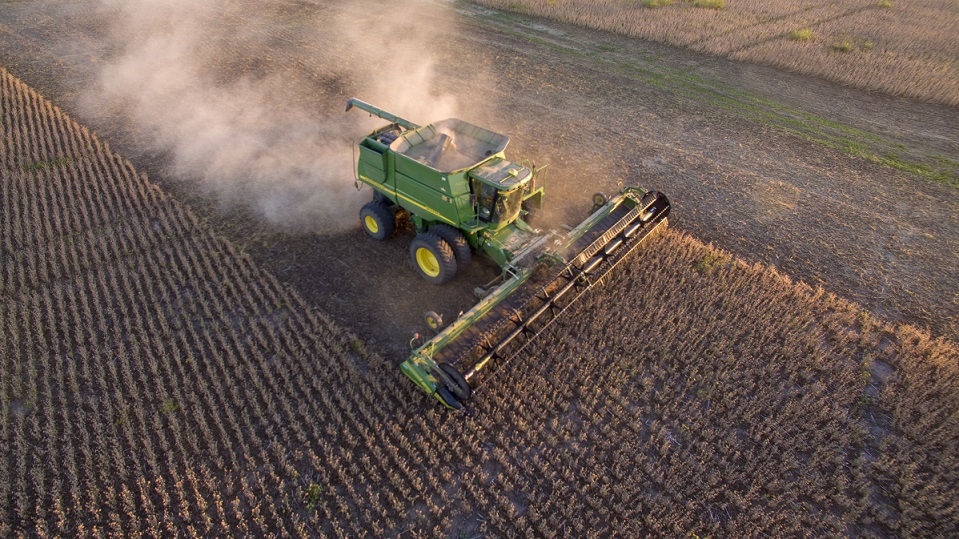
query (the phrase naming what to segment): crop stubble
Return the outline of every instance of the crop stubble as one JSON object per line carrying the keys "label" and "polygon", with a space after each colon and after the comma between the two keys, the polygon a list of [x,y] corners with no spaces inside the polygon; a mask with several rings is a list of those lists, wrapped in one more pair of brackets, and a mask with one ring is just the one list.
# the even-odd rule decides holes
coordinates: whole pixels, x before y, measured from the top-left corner
{"label": "crop stubble", "polygon": [[580,305],[524,357],[500,372],[476,398],[473,417],[440,413],[399,377],[394,360],[382,358],[254,265],[92,135],[11,75],[2,70],[0,145],[2,259],[0,321],[0,536],[211,536],[317,535],[510,536],[765,535],[954,536],[959,522],[956,509],[959,357],[955,344],[906,326],[892,328],[843,300],[797,283],[763,266],[750,266],[676,231],[659,237],[608,287]]}
{"label": "crop stubble", "polygon": [[[768,68],[724,60],[539,19],[495,14],[473,5],[428,1],[413,3],[424,24],[437,30],[429,49],[437,60],[436,83],[466,105],[457,115],[514,136],[512,155],[550,164],[550,209],[579,212],[593,190],[615,190],[617,178],[659,188],[682,201],[676,224],[745,258],[764,262],[861,303],[875,315],[928,327],[935,335],[957,336],[956,268],[943,253],[954,252],[954,190],[887,167],[886,163],[955,185],[956,179],[954,109],[853,90]],[[357,226],[352,235],[291,235],[234,206],[225,214],[214,199],[200,197],[204,178],[182,173],[166,150],[148,147],[155,130],[120,114],[81,113],[83,119],[164,187],[303,296],[329,314],[345,317],[365,340],[403,349],[427,309],[452,314],[468,307],[472,287],[491,278],[495,270],[474,265],[473,274],[427,296],[417,293],[414,276],[400,273],[380,286],[378,268],[405,263],[405,238],[384,245],[356,244],[362,232]],[[261,6],[242,2],[225,11],[197,10],[208,16],[209,35],[237,35],[236,28],[248,29],[235,39],[204,39],[195,54],[219,81],[267,78],[289,82],[289,88],[258,101],[299,106],[322,112],[320,123],[359,117],[343,114],[341,102],[352,95],[370,98],[377,85],[341,74],[363,56],[347,43],[330,44],[323,38],[340,28],[327,14],[328,3],[290,1]],[[2,55],[17,74],[54,97],[63,106],[73,108],[111,49],[103,19],[89,14],[93,1],[72,8],[83,16],[51,15],[44,3],[24,2],[5,8]],[[373,101],[423,122],[440,117],[404,108],[378,97]],[[365,15],[349,24],[365,29],[377,8],[352,2],[349,9]],[[457,12],[457,26],[447,29],[435,10]],[[349,139],[345,128],[330,131],[330,141]],[[490,74],[489,80],[463,86],[479,73]],[[230,177],[237,186],[250,182],[250,174]]]}
{"label": "crop stubble", "polygon": [[[959,15],[954,3],[942,0],[904,1],[863,0],[776,2],[765,0],[740,0],[725,2],[721,9],[704,9],[687,0],[678,0],[659,7],[650,7],[643,1],[569,0],[477,0],[481,5],[542,16],[565,22],[679,46],[736,60],[769,65],[862,88],[952,105],[959,105],[959,64],[955,37]],[[807,29],[806,39],[796,39],[793,32]]]}

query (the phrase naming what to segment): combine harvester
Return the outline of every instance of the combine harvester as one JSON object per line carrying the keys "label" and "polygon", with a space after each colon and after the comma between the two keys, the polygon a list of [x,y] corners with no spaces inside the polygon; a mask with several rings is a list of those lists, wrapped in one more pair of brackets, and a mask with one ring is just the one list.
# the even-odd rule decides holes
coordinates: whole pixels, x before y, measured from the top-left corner
{"label": "combine harvester", "polygon": [[[483,290],[483,299],[415,351],[401,366],[402,371],[427,393],[451,409],[461,409],[477,385],[480,373],[492,365],[507,363],[590,288],[605,281],[610,271],[655,231],[666,227],[670,204],[664,194],[628,186],[610,199],[598,192],[593,198],[594,211],[583,223],[567,232],[537,230],[533,217],[543,209],[545,188],[542,170],[507,161],[504,152],[510,138],[457,119],[446,119],[423,127],[359,100],[349,99],[346,110],[357,108],[390,122],[365,136],[358,144],[357,179],[373,188],[373,200],[361,207],[361,221],[368,235],[380,241],[389,238],[395,230],[397,214],[410,219],[417,232],[408,249],[415,270],[430,283],[441,284],[453,278],[458,268],[469,265],[473,251],[486,255],[502,268],[502,277]],[[438,315],[427,313],[427,323],[437,331],[443,325]]]}

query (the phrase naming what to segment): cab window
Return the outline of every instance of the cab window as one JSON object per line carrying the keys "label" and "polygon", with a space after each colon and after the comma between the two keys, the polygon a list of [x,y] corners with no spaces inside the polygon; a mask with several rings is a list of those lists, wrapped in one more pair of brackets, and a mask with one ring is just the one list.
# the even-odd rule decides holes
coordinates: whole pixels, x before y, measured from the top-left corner
{"label": "cab window", "polygon": [[522,203],[523,189],[516,189],[510,192],[499,192],[497,198],[496,209],[494,213],[494,221],[501,223],[514,221],[519,215]]}
{"label": "cab window", "polygon": [[497,224],[511,222],[519,216],[522,203],[523,189],[515,189],[511,191],[499,191],[495,186],[471,179],[471,190],[475,198],[477,217],[484,222]]}
{"label": "cab window", "polygon": [[494,214],[496,207],[497,189],[493,186],[474,179],[471,182],[471,189],[476,201],[476,207],[477,217],[482,221],[491,223],[494,219]]}

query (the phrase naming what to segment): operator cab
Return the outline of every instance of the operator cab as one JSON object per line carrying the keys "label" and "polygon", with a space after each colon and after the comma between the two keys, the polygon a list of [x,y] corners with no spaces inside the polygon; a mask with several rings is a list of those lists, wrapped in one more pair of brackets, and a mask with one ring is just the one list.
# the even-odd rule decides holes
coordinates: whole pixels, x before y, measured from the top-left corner
{"label": "operator cab", "polygon": [[497,157],[470,171],[469,175],[471,192],[474,198],[477,217],[481,221],[493,224],[495,229],[513,222],[519,217],[525,192],[529,182],[533,175],[531,169]]}

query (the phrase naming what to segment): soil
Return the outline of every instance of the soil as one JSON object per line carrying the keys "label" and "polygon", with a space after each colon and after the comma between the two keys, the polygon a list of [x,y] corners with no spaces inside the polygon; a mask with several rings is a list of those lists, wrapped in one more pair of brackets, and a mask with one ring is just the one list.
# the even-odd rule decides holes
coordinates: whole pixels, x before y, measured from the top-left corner
{"label": "soil", "polygon": [[[925,327],[935,334],[959,339],[959,193],[953,163],[959,156],[959,109],[848,88],[770,68],[742,64],[656,44],[532,18],[500,14],[465,3],[435,1],[418,4],[420,22],[432,31],[429,52],[434,57],[436,91],[456,97],[466,121],[512,136],[508,157],[548,165],[547,222],[575,224],[587,214],[593,191],[613,192],[621,182],[667,192],[672,202],[671,224],[747,260],[772,265],[786,274],[856,302],[883,319]],[[471,290],[498,276],[494,264],[478,260],[452,283],[439,287],[426,286],[407,265],[408,228],[384,243],[367,239],[358,223],[348,232],[320,233],[277,229],[241,207],[221,205],[172,169],[170,154],[149,145],[145,128],[119,116],[87,116],[78,104],[104,58],[114,54],[94,2],[24,1],[0,4],[0,63],[101,135],[153,180],[185,202],[223,234],[307,300],[378,349],[401,360],[413,334],[427,331],[421,315],[436,310],[449,320],[476,301]],[[225,76],[297,72],[288,97],[339,116],[348,97],[364,97],[367,89],[348,75],[351,58],[342,44],[310,49],[302,46],[300,33],[280,24],[270,27],[271,39],[211,67]],[[334,33],[343,20],[327,16],[328,3],[289,0],[273,3],[270,14],[277,20],[307,20],[314,34]],[[939,172],[946,180],[938,182],[868,159],[893,154],[897,162],[918,163]],[[222,16],[223,26],[263,14],[235,8]],[[360,21],[379,3],[353,2]],[[411,118],[424,123],[442,118]]]}

